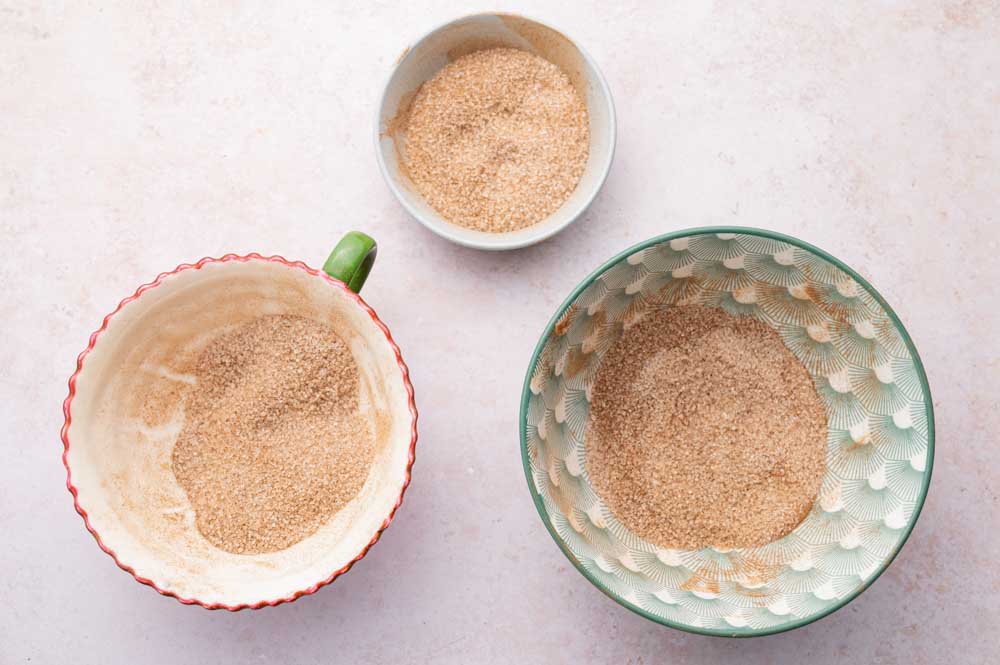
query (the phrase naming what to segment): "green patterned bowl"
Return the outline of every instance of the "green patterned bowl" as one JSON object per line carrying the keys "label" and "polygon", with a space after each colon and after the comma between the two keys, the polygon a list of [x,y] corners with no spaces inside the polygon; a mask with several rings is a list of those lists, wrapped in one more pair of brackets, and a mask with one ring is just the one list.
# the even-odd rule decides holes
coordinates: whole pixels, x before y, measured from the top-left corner
{"label": "green patterned bowl", "polygon": [[[657,237],[628,249],[599,267],[574,290],[547,326],[530,363],[522,395],[520,425],[522,457],[530,491],[546,527],[564,553],[587,579],[618,603],[657,623],[697,633],[733,637],[767,635],[803,626],[844,606],[871,584],[893,560],[915,524],[928,489],[933,461],[934,421],[929,386],[917,352],[897,316],[879,294],[854,271],[822,250],[790,237],[754,228],[697,228]],[[659,548],[639,538],[620,523],[592,489],[584,461],[590,390],[605,352],[619,336],[624,324],[648,307],[665,307],[681,303],[697,303],[756,318],[773,327],[811,374],[828,410],[828,468],[814,509],[794,531],[777,541],[759,548],[690,551]]]}

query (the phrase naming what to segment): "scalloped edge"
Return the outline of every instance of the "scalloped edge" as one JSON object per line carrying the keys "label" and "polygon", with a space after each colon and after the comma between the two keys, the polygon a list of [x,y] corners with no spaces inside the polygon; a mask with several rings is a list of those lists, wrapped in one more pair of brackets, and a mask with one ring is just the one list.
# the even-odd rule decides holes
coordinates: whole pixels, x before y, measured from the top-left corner
{"label": "scalloped edge", "polygon": [[[139,286],[133,294],[123,299],[113,311],[104,317],[101,327],[90,335],[88,345],[78,356],[75,370],[68,380],[69,393],[63,403],[64,422],[60,431],[63,447],[62,461],[66,471],[66,485],[73,498],[75,508],[82,518],[86,527],[102,550],[112,558],[118,567],[127,572],[138,582],[152,588],[163,596],[171,597],[186,605],[197,605],[210,610],[222,609],[234,612],[246,609],[256,610],[294,601],[303,596],[312,594],[347,572],[369,552],[392,521],[403,500],[403,496],[411,481],[417,438],[418,413],[408,368],[388,328],[379,318],[374,310],[356,293],[352,291],[343,283],[300,261],[290,261],[278,255],[266,257],[257,253],[242,255],[228,253],[219,258],[206,257],[193,264],[183,262],[171,271],[160,273],[153,281]],[[87,511],[79,502],[78,491],[72,481],[72,473],[68,460],[70,447],[69,430],[72,420],[71,406],[76,393],[76,381],[83,368],[83,363],[114,316],[127,305],[141,297],[144,293],[158,286],[166,279],[186,270],[198,270],[211,263],[226,263],[232,261],[246,263],[252,261],[266,261],[305,271],[309,274],[323,279],[336,288],[340,289],[369,315],[375,324],[383,333],[395,356],[407,394],[409,410],[411,415],[410,440],[405,476],[398,498],[388,514],[369,541],[352,560],[317,583],[282,598],[235,605],[220,603],[207,603],[195,598],[183,597],[172,591],[163,588],[151,579],[139,575],[133,567],[119,559],[114,550],[107,546],[90,522]]]}

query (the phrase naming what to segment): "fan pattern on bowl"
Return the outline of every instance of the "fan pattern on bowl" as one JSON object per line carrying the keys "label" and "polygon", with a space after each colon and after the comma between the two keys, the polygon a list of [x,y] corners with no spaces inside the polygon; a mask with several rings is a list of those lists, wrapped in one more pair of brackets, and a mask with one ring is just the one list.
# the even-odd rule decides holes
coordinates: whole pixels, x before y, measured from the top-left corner
{"label": "fan pattern on bowl", "polygon": [[[891,317],[868,291],[832,263],[806,249],[771,238],[746,234],[700,234],[663,242],[637,252],[613,265],[583,290],[557,322],[531,371],[525,436],[531,479],[557,537],[598,586],[620,601],[669,624],[723,634],[751,634],[821,615],[865,585],[898,549],[919,506],[928,463],[927,399],[917,366]],[[783,539],[759,548],[718,551],[710,548],[699,551],[664,550],[642,540],[623,526],[591,488],[585,465],[584,433],[589,411],[589,396],[600,362],[627,323],[652,307],[664,307],[690,302],[721,308],[735,315],[752,316],[775,328],[811,374],[828,410],[828,467],[816,505],[802,524]]]}

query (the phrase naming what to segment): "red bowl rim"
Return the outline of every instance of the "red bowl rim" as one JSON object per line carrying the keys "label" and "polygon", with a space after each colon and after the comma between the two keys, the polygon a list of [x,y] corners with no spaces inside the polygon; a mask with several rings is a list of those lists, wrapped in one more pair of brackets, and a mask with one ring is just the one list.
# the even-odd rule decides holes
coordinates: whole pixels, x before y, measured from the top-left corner
{"label": "red bowl rim", "polygon": [[[73,497],[75,509],[82,517],[86,527],[102,550],[110,556],[120,568],[133,576],[135,580],[154,589],[162,595],[172,597],[185,605],[198,605],[207,609],[222,609],[234,611],[280,605],[314,593],[348,571],[351,567],[365,556],[391,522],[411,481],[411,473],[415,458],[418,414],[408,368],[388,328],[379,318],[374,310],[356,293],[352,291],[342,282],[299,261],[290,261],[278,255],[266,257],[256,253],[241,255],[231,253],[218,258],[206,257],[193,264],[181,264],[171,271],[159,274],[153,281],[139,286],[132,295],[123,299],[113,311],[104,317],[101,327],[90,335],[88,346],[78,356],[75,370],[68,380],[69,393],[63,403],[64,424],[61,429],[61,438],[64,446],[62,461],[66,471],[66,486]],[[282,598],[235,605],[220,603],[207,603],[196,598],[183,597],[172,591],[160,587],[153,580],[138,575],[134,568],[122,561],[112,549],[106,545],[90,521],[87,512],[79,502],[77,489],[73,483],[68,457],[70,448],[69,429],[72,421],[71,407],[76,391],[76,383],[84,362],[113,317],[128,304],[137,299],[144,293],[158,286],[167,278],[187,270],[198,270],[208,264],[233,262],[262,261],[276,263],[303,271],[313,276],[322,278],[332,286],[339,289],[367,313],[382,332],[394,353],[408,397],[408,405],[411,416],[410,442],[404,480],[397,500],[371,539],[351,561],[319,582]]]}

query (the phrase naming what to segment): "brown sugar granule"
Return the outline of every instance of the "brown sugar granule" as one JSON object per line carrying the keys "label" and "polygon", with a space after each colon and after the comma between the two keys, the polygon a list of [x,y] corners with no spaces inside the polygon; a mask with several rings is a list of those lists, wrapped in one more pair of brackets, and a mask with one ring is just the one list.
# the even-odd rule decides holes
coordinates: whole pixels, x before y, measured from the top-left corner
{"label": "brown sugar granule", "polygon": [[238,555],[283,550],[315,532],[358,493],[365,481],[374,455],[374,436],[366,419],[358,412],[358,370],[348,347],[329,327],[301,316],[262,316],[214,339],[199,356],[195,369],[196,383],[185,406],[185,421],[172,453],[172,469],[193,507],[199,532],[215,546]]}
{"label": "brown sugar granule", "polygon": [[488,232],[507,232],[530,226],[549,216],[565,202],[580,181],[589,153],[588,109],[563,70],[539,56],[512,48],[495,48],[470,53],[449,64],[419,88],[402,124],[406,137],[403,160],[406,171],[422,196],[447,220],[461,226]]}
{"label": "brown sugar granule", "polygon": [[806,369],[785,346],[777,332],[758,320],[734,317],[723,310],[690,305],[652,311],[625,331],[603,360],[594,384],[586,440],[586,464],[593,486],[620,522],[639,536],[661,547],[685,549],[755,547],[775,541],[793,530],[810,511],[816,499],[825,470],[827,420],[824,406]]}

